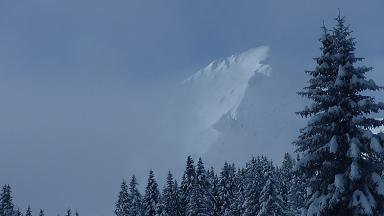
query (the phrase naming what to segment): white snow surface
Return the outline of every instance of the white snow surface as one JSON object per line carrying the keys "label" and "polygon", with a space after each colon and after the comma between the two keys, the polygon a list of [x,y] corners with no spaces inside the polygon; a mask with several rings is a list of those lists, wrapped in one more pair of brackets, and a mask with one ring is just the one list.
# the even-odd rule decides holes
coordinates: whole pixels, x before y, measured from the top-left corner
{"label": "white snow surface", "polygon": [[195,154],[203,154],[207,152],[212,143],[216,140],[219,134],[213,127],[222,117],[228,114],[233,119],[237,119],[237,112],[238,108],[241,103],[248,88],[250,79],[257,74],[264,77],[269,77],[271,73],[271,66],[262,62],[267,59],[269,51],[269,47],[265,46],[260,46],[222,59],[216,60],[210,63],[205,67],[194,74],[182,82],[182,96],[184,101],[184,105],[191,115],[189,120],[193,126],[189,131],[186,150],[190,153]]}
{"label": "white snow surface", "polygon": [[229,112],[232,118],[236,119],[237,109],[245,94],[250,78],[254,76],[256,72],[270,77],[271,70],[270,66],[262,63],[268,56],[269,48],[266,46],[262,46],[257,48],[251,49],[241,53],[232,55],[226,58],[213,61],[203,69],[186,79],[183,83],[193,90],[199,97],[199,101],[195,102],[199,104],[200,112],[204,117],[208,125],[212,125],[220,119],[225,114]]}
{"label": "white snow surface", "polygon": [[275,71],[268,63],[269,47],[262,46],[236,54],[212,62],[180,83],[176,101],[178,110],[170,114],[181,123],[175,124],[185,128],[182,133],[177,135],[182,137],[181,143],[184,153],[195,157],[202,156],[209,165],[220,167],[226,161],[242,164],[254,155],[264,154],[277,162],[281,160],[285,152],[292,152],[294,147],[291,143],[297,136],[298,128],[302,127],[304,121],[293,113],[303,108],[302,98],[296,95],[289,72],[281,68]]}

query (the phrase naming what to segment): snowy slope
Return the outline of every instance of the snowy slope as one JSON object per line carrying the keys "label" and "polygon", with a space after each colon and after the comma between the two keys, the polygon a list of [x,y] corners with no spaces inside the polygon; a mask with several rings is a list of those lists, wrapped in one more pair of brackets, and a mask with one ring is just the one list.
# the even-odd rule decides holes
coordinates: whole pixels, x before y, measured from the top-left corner
{"label": "snowy slope", "polygon": [[237,111],[249,86],[249,80],[257,74],[264,77],[269,77],[272,68],[269,65],[262,63],[268,56],[269,47],[263,46],[257,48],[248,50],[244,52],[232,55],[228,57],[214,61],[185,80],[182,84],[182,91],[185,98],[184,104],[188,104],[189,115],[191,115],[188,121],[194,126],[189,130],[191,133],[187,141],[189,143],[187,147],[188,151],[198,154],[205,153],[219,136],[218,130],[214,129],[214,125],[225,115],[230,115],[231,118],[237,119]]}
{"label": "snowy slope", "polygon": [[301,106],[294,90],[287,90],[286,86],[290,85],[285,79],[275,76],[270,65],[265,64],[269,51],[269,47],[263,46],[214,61],[185,80],[182,84],[182,95],[185,108],[189,112],[182,112],[189,117],[182,117],[190,126],[185,135],[186,152],[197,155],[205,155],[208,162],[220,164],[225,160],[237,162],[243,162],[253,155],[265,154],[279,161],[284,152],[293,150],[291,143],[300,127],[300,118],[294,115],[295,111],[300,110]]}

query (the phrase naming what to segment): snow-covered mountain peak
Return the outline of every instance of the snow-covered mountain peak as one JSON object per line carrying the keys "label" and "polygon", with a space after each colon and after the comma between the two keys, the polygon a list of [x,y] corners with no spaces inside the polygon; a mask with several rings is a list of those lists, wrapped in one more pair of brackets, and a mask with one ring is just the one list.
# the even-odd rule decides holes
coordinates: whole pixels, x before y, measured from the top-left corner
{"label": "snow-covered mountain peak", "polygon": [[[217,138],[218,134],[214,126],[223,116],[227,116],[233,119],[237,119],[237,110],[249,86],[249,82],[251,79],[259,79],[256,75],[262,78],[269,78],[271,71],[271,67],[263,62],[268,56],[269,49],[266,45],[256,48],[218,60],[212,62],[182,82],[182,100],[184,105],[190,112],[191,116],[188,116],[190,123],[195,127],[189,131],[196,130],[193,137],[205,136],[198,140],[210,140],[203,144],[198,149],[205,152],[211,143]],[[193,141],[194,148],[196,148],[196,143],[202,141]]]}
{"label": "snow-covered mountain peak", "polygon": [[268,56],[269,50],[269,46],[261,46],[256,48],[255,48],[239,53],[231,55],[231,56],[213,61],[204,68],[188,78],[183,82],[191,82],[201,79],[205,77],[204,79],[214,78],[218,76],[223,73],[227,73],[227,70],[235,67],[239,69],[243,70],[247,72],[247,74],[257,73],[261,73],[266,75],[270,75],[270,70],[269,66],[260,71],[261,62],[266,60]]}

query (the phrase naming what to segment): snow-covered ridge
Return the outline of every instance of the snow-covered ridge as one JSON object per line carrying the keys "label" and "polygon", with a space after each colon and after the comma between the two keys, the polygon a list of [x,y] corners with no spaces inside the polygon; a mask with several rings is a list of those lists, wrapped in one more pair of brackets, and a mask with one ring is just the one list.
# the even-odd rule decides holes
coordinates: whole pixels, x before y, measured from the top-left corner
{"label": "snow-covered ridge", "polygon": [[206,152],[217,139],[219,135],[219,133],[214,126],[225,116],[231,119],[236,119],[238,115],[238,109],[250,85],[250,80],[254,79],[265,78],[269,79],[271,72],[271,67],[263,62],[267,59],[269,50],[268,46],[263,46],[252,49],[223,58],[212,62],[183,81],[177,94],[180,95],[179,103],[183,105],[179,110],[185,110],[178,118],[182,118],[189,123],[188,135],[184,135],[186,148],[189,153],[194,152],[198,155]]}
{"label": "snow-covered ridge", "polygon": [[243,98],[247,88],[249,80],[257,73],[267,76],[270,76],[271,70],[271,66],[261,63],[268,58],[269,47],[265,46],[247,50],[247,51],[229,56],[229,57],[213,61],[204,68],[200,70],[185,80],[183,84],[191,88],[196,97],[196,102],[199,107],[204,118],[207,118],[208,124],[212,125],[217,121],[226,113],[230,113],[233,118],[236,118],[236,112],[239,105]]}
{"label": "snow-covered ridge", "polygon": [[210,63],[204,68],[200,70],[185,80],[184,83],[193,82],[194,80],[198,80],[203,77],[208,78],[213,78],[219,74],[213,72],[221,73],[226,70],[231,68],[233,65],[237,65],[241,68],[249,72],[256,72],[264,74],[269,76],[271,71],[269,65],[264,65],[265,67],[269,67],[264,70],[260,70],[261,62],[266,60],[268,58],[269,48],[268,46],[261,46],[256,48],[250,49],[244,52],[234,54],[228,57],[216,60]]}

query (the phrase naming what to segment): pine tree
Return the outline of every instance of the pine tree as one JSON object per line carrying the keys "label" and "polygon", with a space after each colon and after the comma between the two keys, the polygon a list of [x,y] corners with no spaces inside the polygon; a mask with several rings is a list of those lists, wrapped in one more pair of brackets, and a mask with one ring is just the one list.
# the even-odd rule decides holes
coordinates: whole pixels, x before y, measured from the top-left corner
{"label": "pine tree", "polygon": [[284,202],[288,202],[288,193],[292,186],[293,170],[294,165],[294,161],[290,155],[288,154],[290,153],[285,153],[281,168],[279,170],[279,181],[278,179],[281,189],[281,191]]}
{"label": "pine tree", "polygon": [[244,216],[253,216],[257,214],[259,210],[259,205],[258,205],[260,194],[261,191],[264,184],[265,184],[264,179],[264,170],[262,160],[260,156],[256,158],[252,158],[251,161],[246,164],[246,178],[244,183],[245,191],[245,201],[243,205],[244,207]]}
{"label": "pine tree", "polygon": [[163,190],[162,200],[164,207],[165,213],[170,216],[179,216],[181,211],[180,206],[180,201],[178,192],[177,183],[174,179],[172,174],[169,170],[166,181],[166,184]]}
{"label": "pine tree", "polygon": [[0,216],[13,216],[15,213],[15,211],[12,197],[11,192],[12,194],[11,187],[8,185],[4,185],[2,188],[1,194],[0,197]]}
{"label": "pine tree", "polygon": [[233,199],[231,202],[230,210],[229,215],[243,215],[245,211],[244,205],[245,201],[245,196],[246,192],[245,190],[246,174],[246,170],[244,169],[239,169],[236,174],[235,179],[235,185],[236,189],[235,190],[235,194]]}
{"label": "pine tree", "polygon": [[210,215],[211,205],[212,207],[212,196],[210,193],[210,187],[211,189],[210,183],[207,177],[207,173],[204,167],[204,165],[201,159],[202,158],[199,158],[196,169],[196,176],[189,202],[187,206],[187,215],[190,216],[201,216]]}
{"label": "pine tree", "polygon": [[130,182],[129,187],[129,210],[130,216],[138,216],[142,215],[142,206],[141,201],[142,203],[142,198],[140,193],[137,187],[138,185],[137,181],[135,176],[133,175]]}
{"label": "pine tree", "polygon": [[180,188],[181,196],[181,208],[185,211],[181,214],[185,216],[188,204],[189,201],[193,190],[193,186],[195,181],[196,172],[195,171],[194,162],[191,156],[188,156],[187,158],[186,167],[185,171],[183,175]]}
{"label": "pine tree", "polygon": [[216,175],[213,167],[211,167],[211,168],[207,173],[208,179],[210,183],[211,187],[210,189],[210,193],[212,197],[211,214],[209,215],[216,216],[220,216],[221,202],[219,191],[219,180],[217,175]]}
{"label": "pine tree", "polygon": [[[306,197],[306,182],[304,177],[298,172],[294,170],[291,182],[291,186],[288,192],[287,203],[287,207],[292,215],[300,215],[304,206],[304,201]],[[296,160],[299,161],[299,160],[300,159]]]}
{"label": "pine tree", "polygon": [[121,189],[119,193],[118,199],[115,205],[115,209],[114,213],[118,216],[126,216],[130,215],[129,207],[130,201],[128,192],[128,188],[126,183],[123,179],[123,181],[121,185]]}
{"label": "pine tree", "polygon": [[75,216],[79,216],[79,214],[77,210],[76,209]]}
{"label": "pine tree", "polygon": [[276,175],[271,174],[270,172],[267,176],[267,180],[261,192],[259,203],[260,209],[257,215],[258,216],[269,216],[273,215],[280,216],[287,215],[285,204],[280,192],[276,183]]}
{"label": "pine tree", "polygon": [[44,211],[41,209],[40,208],[39,215],[40,216],[44,216]]}
{"label": "pine tree", "polygon": [[234,181],[235,173],[235,169],[234,165],[230,165],[226,161],[220,175],[219,190],[219,195],[221,200],[221,204],[220,215],[224,216],[229,215],[231,204],[231,200],[232,202],[235,192],[235,186]]}
{"label": "pine tree", "polygon": [[31,206],[28,206],[25,216],[32,216],[32,211],[30,207]]}
{"label": "pine tree", "polygon": [[66,216],[71,216],[72,214],[72,213],[71,209],[67,209],[67,211],[65,215]]}
{"label": "pine tree", "polygon": [[15,215],[18,216],[22,216],[22,213],[20,209],[18,208],[16,211]]}
{"label": "pine tree", "polygon": [[157,209],[160,202],[160,193],[158,189],[158,185],[155,179],[154,174],[152,170],[150,170],[144,197],[143,202],[143,206],[144,216],[154,216],[158,213]]}
{"label": "pine tree", "polygon": [[370,129],[384,124],[383,120],[378,120],[367,116],[371,113],[377,113],[384,108],[382,103],[375,103],[372,97],[362,94],[368,90],[377,90],[381,89],[371,80],[367,80],[366,75],[372,68],[354,65],[364,59],[355,57],[355,42],[348,27],[345,23],[345,19],[339,15],[336,19],[337,24],[330,35],[324,26],[324,35],[320,40],[322,44],[322,56],[316,59],[318,66],[312,71],[307,72],[313,77],[309,80],[310,85],[303,90],[300,94],[313,101],[312,105],[299,113],[302,117],[311,117],[306,127],[301,130],[301,134],[296,142],[297,151],[303,153],[303,157],[298,164],[299,171],[309,180],[309,195],[304,210],[307,215],[383,215],[384,182],[380,175],[383,169],[380,155],[383,151],[382,139],[372,134]]}

